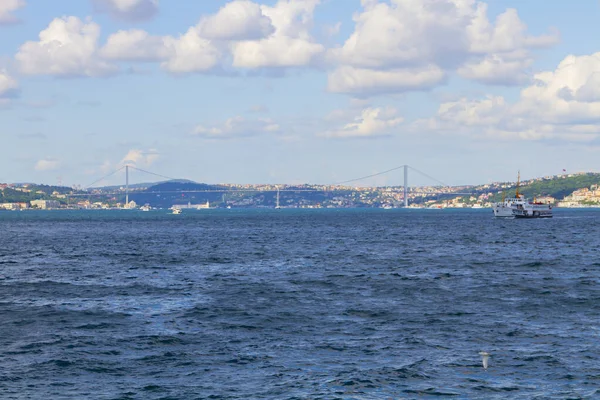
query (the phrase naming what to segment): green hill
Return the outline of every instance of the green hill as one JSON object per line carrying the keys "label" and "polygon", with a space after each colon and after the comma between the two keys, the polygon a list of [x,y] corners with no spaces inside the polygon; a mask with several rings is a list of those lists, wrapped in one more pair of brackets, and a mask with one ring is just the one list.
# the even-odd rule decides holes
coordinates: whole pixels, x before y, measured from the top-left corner
{"label": "green hill", "polygon": [[[588,188],[593,185],[600,185],[600,173],[584,173],[572,176],[557,176],[550,178],[541,178],[525,182],[519,189],[520,193],[529,198],[544,196],[551,196],[558,200],[562,200],[565,196],[570,195],[573,191],[584,188]],[[516,185],[503,189],[506,194],[514,194],[516,189]],[[501,194],[494,196],[499,200]]]}
{"label": "green hill", "polygon": [[4,190],[0,190],[0,203],[7,203],[28,202],[33,200],[46,199],[52,199],[51,194],[56,191],[60,194],[66,194],[70,193],[74,190],[68,187],[30,184],[26,187],[29,192],[25,192],[20,190],[16,190],[10,187],[5,188]]}

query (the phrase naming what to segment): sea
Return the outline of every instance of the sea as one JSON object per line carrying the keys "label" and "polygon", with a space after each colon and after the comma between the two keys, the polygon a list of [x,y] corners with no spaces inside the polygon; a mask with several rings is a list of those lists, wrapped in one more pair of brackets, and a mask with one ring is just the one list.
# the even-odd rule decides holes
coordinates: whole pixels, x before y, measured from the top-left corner
{"label": "sea", "polygon": [[[262,209],[185,210],[178,216],[166,211],[42,211],[0,212],[0,399],[447,399],[600,399],[600,209],[556,209],[554,218],[532,220],[494,219],[491,210]],[[488,369],[483,367],[481,352],[490,353]]]}

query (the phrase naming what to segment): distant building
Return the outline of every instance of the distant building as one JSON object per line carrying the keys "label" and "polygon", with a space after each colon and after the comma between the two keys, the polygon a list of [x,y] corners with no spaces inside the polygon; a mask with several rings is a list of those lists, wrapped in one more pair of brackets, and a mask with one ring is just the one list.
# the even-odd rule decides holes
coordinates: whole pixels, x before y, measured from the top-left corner
{"label": "distant building", "polygon": [[0,209],[10,210],[14,210],[25,209],[29,208],[29,205],[26,203],[0,203]]}
{"label": "distant building", "polygon": [[31,202],[30,200],[31,207],[35,208],[44,209],[48,209],[59,208],[61,203],[55,200],[32,200]]}
{"label": "distant building", "polygon": [[128,209],[133,209],[137,208],[137,204],[134,200],[131,201],[123,206],[123,208]]}
{"label": "distant building", "polygon": [[91,204],[89,200],[83,200],[85,201],[81,201],[77,202],[77,207],[81,209],[87,209],[91,208]]}
{"label": "distant building", "polygon": [[210,209],[210,204],[208,200],[205,204],[192,204],[189,201],[187,205],[173,205],[172,208],[177,209]]}
{"label": "distant building", "polygon": [[536,197],[536,201],[541,203],[548,204],[552,204],[556,203],[556,199],[554,197],[550,196],[539,196],[541,197]]}

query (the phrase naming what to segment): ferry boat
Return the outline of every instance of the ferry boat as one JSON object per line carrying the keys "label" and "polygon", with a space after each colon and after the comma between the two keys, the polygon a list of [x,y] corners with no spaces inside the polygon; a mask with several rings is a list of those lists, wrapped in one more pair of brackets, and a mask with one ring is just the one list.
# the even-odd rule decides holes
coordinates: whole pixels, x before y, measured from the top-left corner
{"label": "ferry boat", "polygon": [[501,202],[494,203],[492,207],[493,211],[495,217],[514,217],[513,210],[513,206],[522,205],[527,203],[527,201],[522,194],[519,193],[520,179],[520,173],[519,171],[515,197],[509,198],[504,198],[504,194]]}
{"label": "ferry boat", "polygon": [[546,204],[538,202],[537,203],[534,198],[534,202],[527,202],[523,204],[517,204],[513,205],[512,212],[515,218],[550,218],[553,216],[552,211],[552,207],[550,204]]}

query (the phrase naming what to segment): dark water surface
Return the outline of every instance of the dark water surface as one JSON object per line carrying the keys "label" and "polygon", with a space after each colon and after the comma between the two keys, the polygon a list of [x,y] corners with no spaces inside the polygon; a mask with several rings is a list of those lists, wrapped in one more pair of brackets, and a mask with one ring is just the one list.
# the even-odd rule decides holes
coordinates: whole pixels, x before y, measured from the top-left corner
{"label": "dark water surface", "polygon": [[[0,212],[0,399],[424,399],[428,398],[493,399],[600,399],[600,210],[557,210],[550,220],[493,220],[491,210],[329,210],[201,210],[170,216],[166,211]],[[483,370],[479,351],[491,352],[489,370]]]}

